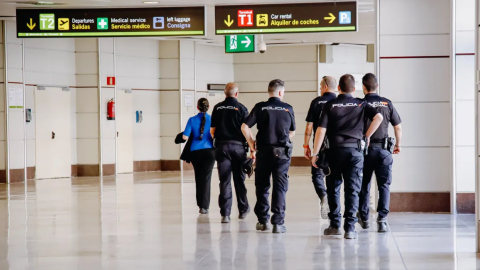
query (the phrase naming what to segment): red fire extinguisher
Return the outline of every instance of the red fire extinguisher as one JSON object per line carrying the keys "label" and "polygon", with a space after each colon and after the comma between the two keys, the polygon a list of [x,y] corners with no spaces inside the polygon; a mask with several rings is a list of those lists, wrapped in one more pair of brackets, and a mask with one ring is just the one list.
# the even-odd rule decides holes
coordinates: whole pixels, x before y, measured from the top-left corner
{"label": "red fire extinguisher", "polygon": [[113,97],[112,99],[108,101],[107,108],[107,119],[110,120],[115,120],[115,103]]}

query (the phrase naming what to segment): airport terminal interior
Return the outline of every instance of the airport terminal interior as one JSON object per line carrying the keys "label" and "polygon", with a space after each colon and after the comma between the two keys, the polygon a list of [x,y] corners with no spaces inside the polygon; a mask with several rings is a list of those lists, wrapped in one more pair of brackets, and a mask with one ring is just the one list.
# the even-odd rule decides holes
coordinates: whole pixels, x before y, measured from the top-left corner
{"label": "airport terminal interior", "polygon": [[[368,0],[346,1],[278,0],[90,0],[14,1],[0,0],[0,269],[376,269],[480,269],[479,201],[480,197],[478,93],[480,86],[478,33],[480,0]],[[320,214],[322,205],[312,183],[311,162],[304,157],[305,122],[311,101],[319,95],[327,75],[339,80],[342,75],[351,74],[355,81],[354,97],[364,98],[362,78],[367,73],[376,74],[379,85],[378,93],[391,101],[401,116],[403,133],[400,154],[394,156],[387,232],[378,232],[376,221],[379,195],[375,177],[370,191],[370,229],[356,224],[357,239],[323,235],[330,222]],[[196,179],[192,164],[179,160],[186,143],[176,144],[176,138],[198,112],[197,101],[206,97],[210,105],[207,114],[212,114],[214,106],[225,99],[224,86],[232,81],[238,85],[238,99],[250,112],[256,104],[269,99],[268,85],[274,78],[285,81],[284,101],[293,107],[296,125],[286,197],[285,234],[257,230],[255,173],[245,181],[251,212],[241,220],[234,191],[230,223],[223,223],[218,200],[220,194],[218,164],[214,165],[211,178],[210,206],[207,214],[200,214],[196,199]],[[343,186],[341,192],[342,216],[345,202]]]}

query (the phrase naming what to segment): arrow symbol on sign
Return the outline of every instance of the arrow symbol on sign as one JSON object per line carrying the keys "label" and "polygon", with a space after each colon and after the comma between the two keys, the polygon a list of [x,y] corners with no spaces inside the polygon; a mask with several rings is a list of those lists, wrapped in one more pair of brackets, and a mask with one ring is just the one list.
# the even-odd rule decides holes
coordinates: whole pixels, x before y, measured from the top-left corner
{"label": "arrow symbol on sign", "polygon": [[27,23],[27,27],[31,30],[33,30],[35,27],[36,25],[37,24],[32,22],[32,18],[30,18],[30,23]]}
{"label": "arrow symbol on sign", "polygon": [[224,22],[229,28],[234,22],[234,20],[231,20],[230,15],[228,15],[228,20],[224,20]]}
{"label": "arrow symbol on sign", "polygon": [[329,17],[324,17],[324,20],[330,20],[329,23],[330,25],[334,20],[335,22],[336,17],[331,13],[329,13]]}
{"label": "arrow symbol on sign", "polygon": [[251,41],[248,36],[245,36],[246,40],[241,41],[242,44],[246,44],[245,47],[245,48],[249,47],[249,46],[251,43]]}

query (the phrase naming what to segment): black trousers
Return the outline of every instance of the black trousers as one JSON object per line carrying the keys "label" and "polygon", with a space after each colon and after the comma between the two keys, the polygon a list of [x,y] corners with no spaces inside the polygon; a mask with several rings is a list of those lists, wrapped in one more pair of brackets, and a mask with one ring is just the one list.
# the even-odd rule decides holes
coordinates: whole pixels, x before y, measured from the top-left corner
{"label": "black trousers", "polygon": [[378,218],[386,218],[389,212],[390,194],[390,185],[392,181],[392,170],[393,158],[390,152],[380,147],[369,147],[369,153],[365,158],[362,187],[360,194],[360,217],[364,220],[368,220],[369,216],[369,205],[371,181],[374,172],[375,172],[379,194],[379,198],[377,210],[378,214]]}
{"label": "black trousers", "polygon": [[193,165],[194,169],[196,188],[196,196],[197,204],[199,208],[209,209],[210,201],[211,184],[211,180],[212,172],[215,161],[215,150],[212,148],[206,149],[196,150],[191,152],[191,161]]}
{"label": "black trousers", "polygon": [[220,212],[222,216],[230,216],[232,204],[232,192],[231,179],[233,173],[233,178],[237,200],[238,208],[240,213],[243,213],[247,211],[249,206],[247,196],[247,190],[245,184],[245,174],[242,169],[243,164],[247,158],[245,148],[243,145],[232,143],[221,143],[217,145],[215,156],[217,163],[218,172],[220,181],[220,193],[218,201],[219,202]]}
{"label": "black trousers", "polygon": [[325,175],[321,169],[317,168],[316,168],[312,166],[311,168],[312,180],[315,190],[319,198],[321,198],[327,194],[324,181]]}
{"label": "black trousers", "polygon": [[270,188],[270,176],[272,176],[273,187],[272,196],[272,209],[273,215],[271,221],[272,224],[282,225],[284,222],[286,206],[286,193],[288,189],[288,171],[290,166],[291,160],[287,154],[285,148],[277,148],[281,150],[276,154],[274,153],[274,149],[269,147],[261,148],[257,153],[257,163],[255,171],[255,181],[257,202],[254,210],[259,222],[262,223],[267,223],[270,218],[269,212],[270,206],[268,201]]}
{"label": "black trousers", "polygon": [[328,200],[330,211],[329,215],[330,221],[330,226],[339,228],[341,224],[341,218],[340,191],[343,177],[344,182],[345,204],[344,218],[345,217],[344,231],[353,231],[357,220],[356,214],[357,214],[359,203],[359,193],[361,189],[364,160],[364,155],[356,148],[335,148],[328,150],[327,157],[331,170],[331,174],[326,177],[326,181]]}

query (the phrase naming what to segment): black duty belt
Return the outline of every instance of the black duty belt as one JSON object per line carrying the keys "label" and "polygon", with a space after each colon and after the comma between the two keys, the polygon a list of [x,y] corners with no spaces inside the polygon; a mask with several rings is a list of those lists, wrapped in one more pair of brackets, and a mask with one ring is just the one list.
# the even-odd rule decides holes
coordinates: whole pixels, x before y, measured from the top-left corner
{"label": "black duty belt", "polygon": [[371,143],[370,142],[369,147],[378,147],[383,148],[384,147],[384,143]]}
{"label": "black duty belt", "polygon": [[337,144],[331,145],[330,149],[331,148],[358,148],[359,146],[359,144],[357,143],[340,143],[342,144]]}
{"label": "black duty belt", "polygon": [[216,141],[216,142],[218,145],[223,144],[233,144],[243,146],[246,144],[244,143],[239,141],[233,140],[223,140],[221,141]]}

